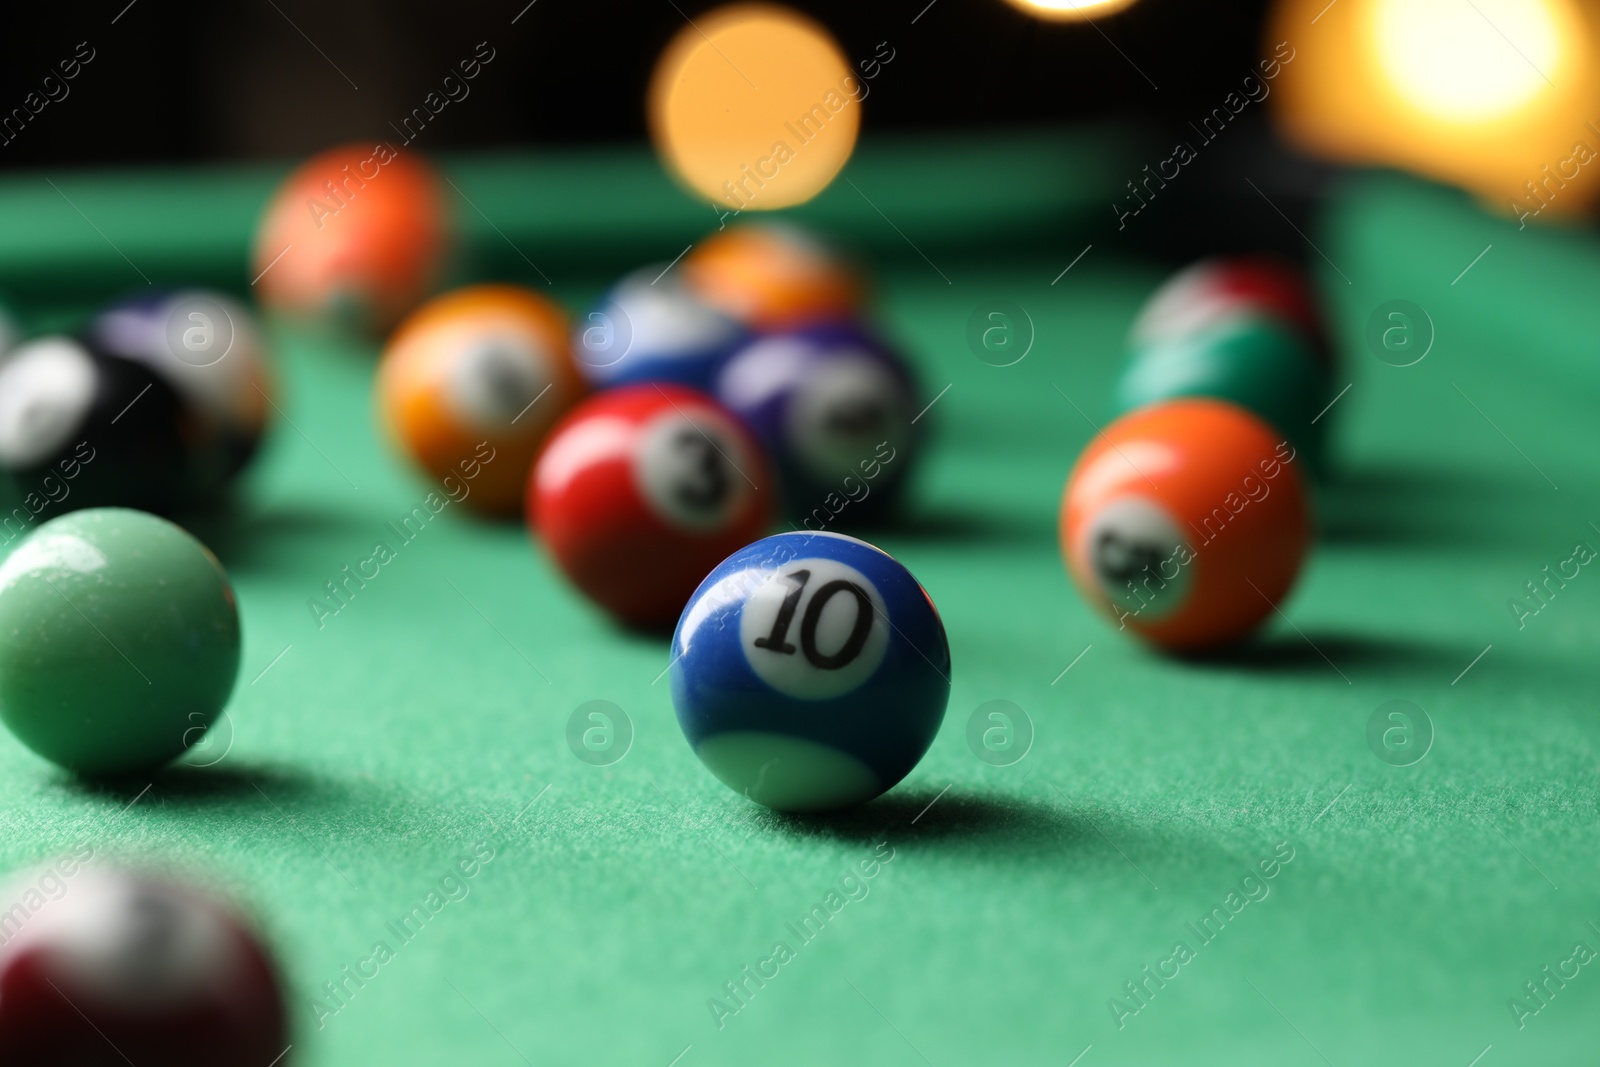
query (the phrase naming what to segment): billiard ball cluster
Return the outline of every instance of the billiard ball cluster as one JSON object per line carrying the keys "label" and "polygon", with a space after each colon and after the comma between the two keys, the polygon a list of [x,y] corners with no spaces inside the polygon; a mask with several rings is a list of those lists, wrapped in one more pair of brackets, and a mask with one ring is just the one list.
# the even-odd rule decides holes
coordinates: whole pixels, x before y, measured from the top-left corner
{"label": "billiard ball cluster", "polygon": [[[403,321],[387,344],[378,378],[378,405],[399,448],[433,478],[444,478],[484,444],[494,449],[492,491],[476,494],[485,511],[506,511],[524,497],[528,526],[568,580],[618,622],[645,629],[677,623],[670,668],[680,724],[699,758],[728,786],[769,807],[797,811],[837,809],[875,797],[903,779],[932,743],[949,693],[949,648],[933,602],[902,565],[877,548],[831,529],[849,501],[851,521],[869,520],[891,506],[916,454],[917,393],[906,362],[862,323],[864,287],[856,271],[816,239],[789,226],[746,225],[714,234],[675,263],[647,267],[624,276],[568,328],[562,310],[541,295],[511,285],[477,286],[439,296]],[[794,531],[761,538],[781,515]]]}
{"label": "billiard ball cluster", "polygon": [[[236,684],[241,652],[239,609],[219,561],[194,537],[152,512],[179,512],[214,503],[257,453],[275,407],[271,364],[252,312],[225,294],[192,289],[145,293],[107,305],[72,332],[28,339],[20,317],[0,307],[0,587],[0,718],[34,753],[80,776],[115,782],[156,771],[198,742],[218,719]],[[0,896],[0,1060],[23,1063],[204,1065],[289,1063],[288,1017],[277,970],[263,944],[230,907],[176,879],[112,867],[90,853],[64,859]],[[359,310],[364,320],[380,320],[416,298],[437,258],[431,246],[410,257],[391,240],[416,241],[403,224],[421,180],[397,167],[386,190],[367,198],[390,217],[331,226],[327,241],[309,242],[268,287],[276,307]],[[287,219],[264,227],[263,236],[307,237]],[[566,325],[554,317],[547,337],[564,345]]]}
{"label": "billiard ball cluster", "polygon": [[864,285],[850,265],[816,238],[790,226],[744,225],[713,234],[675,263],[647,267],[622,277],[576,322],[541,294],[511,285],[476,285],[437,297],[408,316],[388,339],[377,380],[378,407],[399,449],[432,478],[443,479],[486,450],[493,455],[470,500],[484,511],[505,514],[524,507],[530,528],[574,587],[629,626],[667,627],[709,567],[783,518],[797,529],[818,530],[871,520],[892,506],[917,454],[917,392],[906,362],[863,323]]}
{"label": "billiard ball cluster", "polygon": [[1087,446],[1069,477],[1061,508],[1060,535],[1068,570],[1085,597],[1118,625],[1160,647],[1182,652],[1233,644],[1253,631],[1291,590],[1312,541],[1310,471],[1322,452],[1318,417],[1326,407],[1332,352],[1307,286],[1292,269],[1270,260],[1212,260],[1183,271],[1155,293],[1133,325],[1129,362],[1117,387],[1114,406],[1122,414]]}
{"label": "billiard ball cluster", "polygon": [[179,290],[115,301],[91,317],[76,333],[37,337],[0,353],[0,499],[12,531],[28,525],[48,507],[128,506],[170,512],[213,502],[256,453],[271,420],[273,378],[262,336],[251,312],[227,295],[203,290]]}
{"label": "billiard ball cluster", "polygon": [[900,461],[846,521],[868,520],[891,503],[915,452],[916,389],[906,363],[861,322],[864,287],[852,267],[815,238],[790,226],[744,225],[714,234],[686,254],[680,269],[647,268],[617,282],[577,326],[573,346],[580,370],[601,394],[576,408],[553,434],[534,471],[528,501],[530,523],[573,583],[621,619],[641,626],[670,624],[710,565],[759,534],[778,515],[797,528],[821,530],[834,524],[864,473]]}
{"label": "billiard ball cluster", "polygon": [[[904,566],[874,545],[830,529],[852,478],[874,479],[874,496],[850,517],[865,520],[892,501],[916,453],[916,386],[903,359],[862,324],[863,284],[815,239],[784,227],[746,226],[714,235],[673,265],[628,274],[576,323],[546,296],[504,283],[456,289],[415,308],[438,250],[430,226],[392,234],[416,256],[371,255],[372,231],[431,211],[428,172],[388,162],[390,183],[356,187],[319,223],[343,226],[274,281],[267,300],[289,312],[382,325],[408,313],[389,337],[375,383],[378,406],[398,448],[433,479],[476,468],[475,505],[491,514],[525,512],[531,529],[571,583],[620,622],[647,628],[675,621],[668,668],[679,727],[714,777],[750,800],[789,813],[840,810],[880,796],[910,773],[937,736],[950,694],[950,648],[934,601]],[[1248,635],[1291,590],[1312,539],[1307,469],[1332,372],[1328,346],[1305,284],[1269,263],[1209,263],[1178,276],[1140,315],[1114,403],[1123,413],[1079,457],[1061,507],[1061,543],[1073,579],[1121,627],[1173,651],[1209,648]],[[94,506],[41,523],[0,567],[0,719],[26,746],[66,769],[95,778],[149,771],[179,756],[218,717],[236,682],[241,644],[237,606],[222,566],[195,538],[149,512]],[[113,304],[76,335],[35,339],[0,355],[0,462],[14,480],[75,471],[81,504],[126,503],[173,509],[217,491],[251,459],[266,426],[272,382],[258,333],[245,309],[215,294],[182,292]],[[115,1062],[104,1045],[139,1063],[275,1062],[288,1047],[282,991],[267,951],[233,912],[193,889],[150,875],[85,867],[59,901],[46,899],[0,947],[0,1053],[26,1061]],[[269,213],[262,239],[322,241],[278,204]],[[285,189],[300,197],[337,156],[310,163]],[[763,537],[781,515],[794,529]]]}
{"label": "billiard ball cluster", "polygon": [[[748,326],[752,338],[719,366],[712,389],[717,399],[746,422],[767,451],[781,490],[783,519],[798,529],[820,530],[872,520],[894,505],[919,450],[917,386],[907,361],[865,323],[867,290],[857,271],[815,238],[791,226],[746,224],[718,232],[686,256],[682,266],[691,293]],[[870,470],[874,476],[871,494],[857,496]]]}
{"label": "billiard ball cluster", "polygon": [[[26,338],[19,317],[0,311],[0,542],[0,700],[0,718],[24,746],[82,777],[113,780],[157,770],[198,742],[220,715],[236,683],[241,651],[239,615],[232,588],[218,560],[194,537],[157,515],[213,504],[259,450],[273,410],[273,375],[260,328],[248,308],[221,293],[191,289],[145,293],[104,306],[72,333]],[[0,1060],[23,1063],[203,1065],[288,1062],[287,1015],[276,970],[261,943],[230,909],[176,881],[66,858],[0,900]]]}

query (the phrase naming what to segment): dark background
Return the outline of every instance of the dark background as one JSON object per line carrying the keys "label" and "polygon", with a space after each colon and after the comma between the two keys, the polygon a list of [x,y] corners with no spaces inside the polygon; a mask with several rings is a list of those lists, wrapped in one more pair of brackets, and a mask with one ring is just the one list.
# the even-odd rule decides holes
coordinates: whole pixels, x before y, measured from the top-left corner
{"label": "dark background", "polygon": [[[497,53],[463,99],[417,140],[426,151],[625,140],[645,135],[644,95],[657,55],[687,20],[720,5],[689,0],[537,0],[512,24],[527,0],[135,0],[81,5],[21,5],[7,13],[0,41],[0,114],[7,114],[85,40],[96,51],[63,100],[47,105],[10,144],[0,145],[0,167],[297,157],[342,140],[382,137],[485,40]],[[874,81],[865,112],[865,131],[963,129],[1140,116],[1175,125],[1213,105],[1264,56],[1260,28],[1267,0],[1148,0],[1092,23],[1043,23],[998,0],[832,0],[791,3],[831,28],[852,61],[869,57],[883,41],[896,51],[893,63]]]}

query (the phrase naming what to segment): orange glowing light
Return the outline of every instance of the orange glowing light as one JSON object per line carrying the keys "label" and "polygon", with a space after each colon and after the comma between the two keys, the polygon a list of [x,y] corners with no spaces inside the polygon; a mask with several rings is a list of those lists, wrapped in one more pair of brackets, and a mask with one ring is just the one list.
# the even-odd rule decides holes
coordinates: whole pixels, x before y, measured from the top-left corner
{"label": "orange glowing light", "polygon": [[657,149],[675,175],[691,190],[733,210],[771,210],[806,202],[828,185],[850,157],[859,131],[862,102],[868,91],[827,31],[810,19],[784,7],[757,3],[732,5],[697,18],[677,35],[662,55],[653,76],[648,101],[651,132]]}
{"label": "orange glowing light", "polygon": [[1115,13],[1130,7],[1137,0],[1008,0],[1013,6],[1044,19],[1065,21],[1086,20]]}
{"label": "orange glowing light", "polygon": [[1280,128],[1299,148],[1340,161],[1394,166],[1471,190],[1496,210],[1521,216],[1577,214],[1600,198],[1600,127],[1590,122],[1600,111],[1600,9],[1568,0],[1375,0],[1282,0],[1271,23],[1268,48],[1286,40],[1295,57],[1285,63],[1272,101]]}

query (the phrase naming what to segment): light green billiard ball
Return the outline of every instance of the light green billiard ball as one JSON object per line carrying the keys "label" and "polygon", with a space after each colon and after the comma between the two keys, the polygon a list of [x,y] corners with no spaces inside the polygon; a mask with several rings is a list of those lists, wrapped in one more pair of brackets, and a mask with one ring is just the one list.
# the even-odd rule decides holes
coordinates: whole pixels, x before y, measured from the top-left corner
{"label": "light green billiard ball", "polygon": [[41,525],[0,563],[0,719],[35,753],[84,775],[111,776],[151,770],[168,763],[201,737],[223,708],[235,684],[241,655],[240,623],[234,594],[221,564],[198,540],[174,524],[140,511],[106,508],[77,511]]}

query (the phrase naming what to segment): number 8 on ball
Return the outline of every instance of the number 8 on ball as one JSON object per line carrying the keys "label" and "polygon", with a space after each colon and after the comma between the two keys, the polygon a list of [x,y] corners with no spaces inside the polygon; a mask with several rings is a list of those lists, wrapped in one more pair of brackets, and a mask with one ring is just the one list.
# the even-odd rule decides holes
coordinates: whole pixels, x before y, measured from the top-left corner
{"label": "number 8 on ball", "polygon": [[874,798],[898,783],[919,761],[937,733],[949,695],[950,656],[943,625],[930,598],[905,567],[871,544],[839,534],[796,532],[767,537],[732,554],[705,579],[684,610],[672,643],[671,683],[679,723],[699,759],[730,788],[766,806],[785,811],[819,811],[845,808]]}

